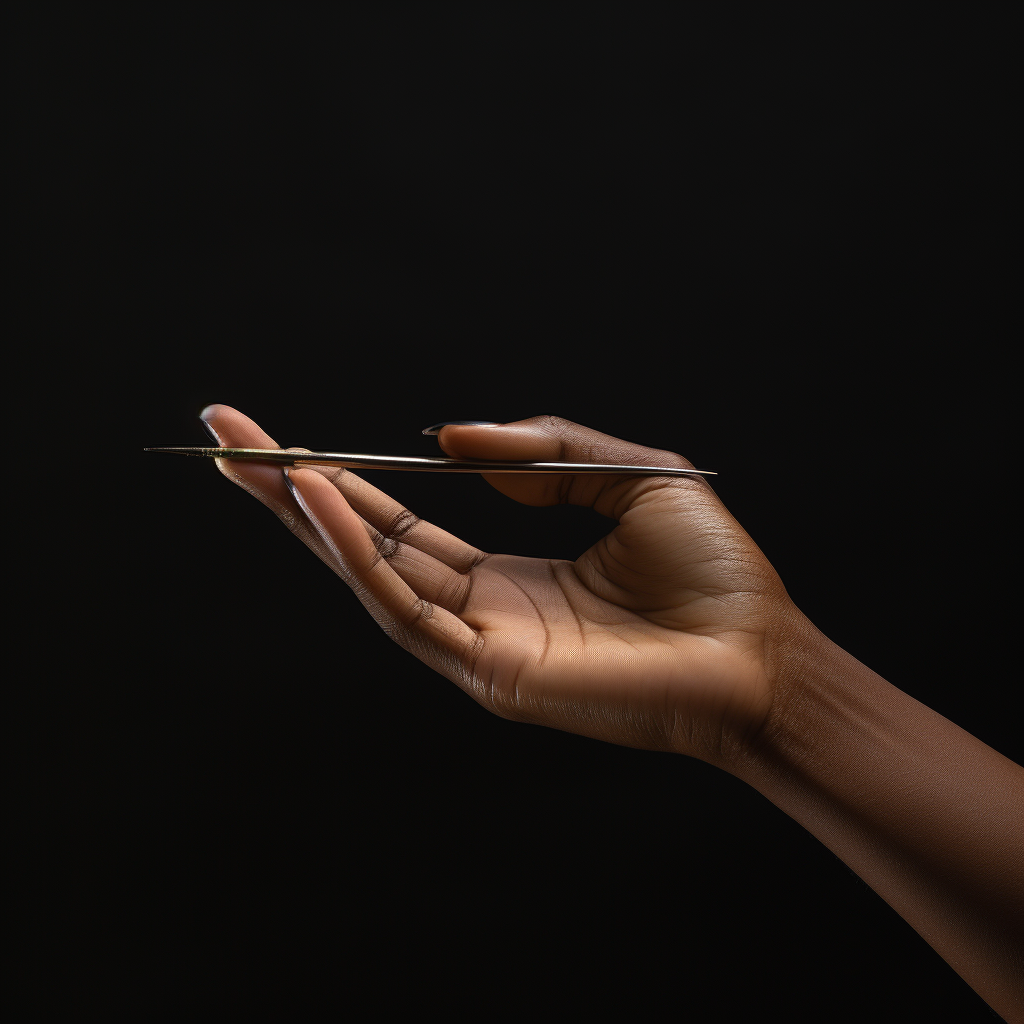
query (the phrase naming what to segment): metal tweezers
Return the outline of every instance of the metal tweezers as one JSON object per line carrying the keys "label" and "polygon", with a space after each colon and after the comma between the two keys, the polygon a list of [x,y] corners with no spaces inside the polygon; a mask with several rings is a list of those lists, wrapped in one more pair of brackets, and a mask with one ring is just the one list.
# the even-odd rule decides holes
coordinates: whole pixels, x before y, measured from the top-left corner
{"label": "metal tweezers", "polygon": [[584,463],[515,461],[493,462],[481,460],[323,452],[304,453],[275,449],[184,447],[155,447],[142,450],[193,456],[261,461],[289,465],[337,465],[360,470],[370,469],[470,473],[599,474],[690,476],[718,475],[714,471],[662,467]]}

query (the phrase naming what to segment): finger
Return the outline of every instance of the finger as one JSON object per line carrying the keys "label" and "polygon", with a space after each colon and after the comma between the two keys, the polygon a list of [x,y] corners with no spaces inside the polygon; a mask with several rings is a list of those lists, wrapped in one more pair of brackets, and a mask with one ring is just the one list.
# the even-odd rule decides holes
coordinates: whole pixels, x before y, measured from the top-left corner
{"label": "finger", "polygon": [[[215,464],[223,475],[248,491],[283,518],[289,517],[293,520],[299,519],[299,510],[288,490],[279,467],[240,460],[218,459]],[[228,406],[215,404],[207,407],[199,414],[204,426],[220,447],[280,448],[280,446],[253,421],[242,413]]]}
{"label": "finger", "polygon": [[[335,571],[344,574],[344,567],[337,563],[336,555],[311,526],[286,484],[281,467],[249,461],[221,459],[214,460],[221,474],[251,494],[275,513],[289,529]],[[280,448],[278,444],[251,419],[230,406],[215,404],[205,408],[200,415],[206,431],[222,447]]]}
{"label": "finger", "polygon": [[383,538],[414,548],[446,565],[457,573],[466,573],[486,557],[484,552],[433,524],[421,519],[400,503],[362,478],[346,470],[329,467],[304,467],[317,471],[340,491],[353,510]]}
{"label": "finger", "polygon": [[363,518],[364,527],[378,553],[410,587],[418,597],[440,606],[460,616],[466,606],[471,588],[471,577],[455,570],[449,565],[418,548],[385,536]]}
{"label": "finger", "polygon": [[[602,599],[644,613],[686,605],[699,589],[711,591],[720,581],[723,559],[745,566],[757,548],[738,539],[746,536],[712,490],[700,477],[640,476],[594,474],[538,475],[518,474],[484,474],[490,485],[518,501],[533,505],[567,503],[588,506],[618,522],[615,528],[574,561],[579,580]],[[455,458],[466,458],[646,465],[687,469],[693,465],[676,453],[628,442],[556,416],[540,416],[512,423],[488,425],[449,425],[442,428],[438,438],[445,451]],[[734,544],[721,544],[722,537],[733,537]]]}
{"label": "finger", "polygon": [[[421,519],[381,490],[344,468],[305,466],[328,479],[336,486],[359,515],[384,536],[418,548],[459,572],[466,572],[485,557],[485,553],[438,527]],[[246,461],[217,459],[221,473],[246,490],[274,511],[296,533],[323,558],[322,545],[319,537],[309,531],[278,467]],[[212,405],[203,410],[201,417],[207,429],[221,447],[279,448],[278,444],[253,421],[239,411],[224,405]]]}
{"label": "finger", "polygon": [[473,663],[481,642],[478,634],[452,612],[419,596],[381,554],[360,518],[348,504],[341,492],[322,476],[307,469],[289,469],[287,476],[294,495],[311,524],[328,544],[336,549],[349,574],[349,582],[356,594],[378,622],[392,637],[423,660],[457,681],[463,682],[472,676]]}
{"label": "finger", "polygon": [[[449,425],[442,428],[437,438],[445,452],[455,458],[621,464],[664,466],[668,468],[694,468],[690,462],[678,454],[632,443],[555,416],[538,416],[513,423],[486,425]],[[577,475],[525,474],[482,474],[493,487],[518,501],[532,505],[567,503],[593,507],[602,514],[617,519],[647,492],[666,487],[691,488],[712,495],[712,490],[698,477],[651,477],[581,474]]]}

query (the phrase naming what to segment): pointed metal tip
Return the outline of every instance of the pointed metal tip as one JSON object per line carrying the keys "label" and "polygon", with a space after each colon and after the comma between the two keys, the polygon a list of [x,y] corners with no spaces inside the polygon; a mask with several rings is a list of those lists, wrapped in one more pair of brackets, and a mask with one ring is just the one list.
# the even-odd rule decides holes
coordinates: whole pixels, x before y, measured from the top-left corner
{"label": "pointed metal tip", "polygon": [[210,456],[217,450],[215,449],[190,447],[150,447],[142,449],[143,451],[167,453],[184,455],[199,456]]}

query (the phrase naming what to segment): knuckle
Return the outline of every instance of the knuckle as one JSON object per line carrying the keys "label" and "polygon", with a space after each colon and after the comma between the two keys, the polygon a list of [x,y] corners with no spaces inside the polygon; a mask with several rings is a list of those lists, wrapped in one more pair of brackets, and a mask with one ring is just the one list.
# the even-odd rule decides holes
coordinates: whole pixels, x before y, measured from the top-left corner
{"label": "knuckle", "polygon": [[568,437],[570,422],[561,417],[552,415],[544,415],[542,419],[546,432],[558,440],[559,444],[558,460],[565,460],[568,447]]}
{"label": "knuckle", "polygon": [[563,434],[569,422],[562,417],[549,414],[545,414],[537,418],[551,431],[559,435]]}
{"label": "knuckle", "polygon": [[653,456],[656,456],[659,463],[669,468],[689,469],[694,468],[692,462],[679,454],[668,450],[652,449]]}
{"label": "knuckle", "polygon": [[378,558],[379,559],[388,560],[394,556],[398,549],[399,543],[391,537],[378,534],[373,538]]}
{"label": "knuckle", "polygon": [[434,607],[430,602],[420,599],[412,603],[403,619],[403,625],[407,628],[413,628],[429,618],[433,615]]}
{"label": "knuckle", "polygon": [[385,534],[388,538],[394,540],[408,533],[420,522],[419,517],[407,509],[401,509],[387,526]]}
{"label": "knuckle", "polygon": [[560,446],[560,451],[564,453],[567,433],[572,424],[567,420],[561,417],[549,414],[540,414],[525,419],[519,422],[525,426],[530,427],[541,434],[556,439]]}

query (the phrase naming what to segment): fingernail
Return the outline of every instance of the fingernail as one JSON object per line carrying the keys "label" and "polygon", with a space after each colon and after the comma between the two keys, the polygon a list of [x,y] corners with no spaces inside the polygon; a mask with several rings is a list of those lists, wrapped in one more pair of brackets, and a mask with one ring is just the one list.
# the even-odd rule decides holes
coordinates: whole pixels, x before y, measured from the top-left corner
{"label": "fingernail", "polygon": [[305,512],[305,505],[301,497],[290,478],[290,467],[284,467],[282,470],[285,483],[292,496]]}
{"label": "fingernail", "polygon": [[497,421],[482,421],[460,420],[443,421],[427,428],[420,432],[425,435],[434,435],[438,434],[441,428],[447,425],[498,425]]}
{"label": "fingernail", "polygon": [[[286,466],[281,470],[285,475],[285,485],[290,491],[300,512],[312,528],[314,533],[319,539],[328,553],[334,561],[333,568],[347,584],[352,585],[352,574],[346,562],[330,534],[312,513],[299,493],[299,489],[292,481],[292,474],[294,467]],[[323,552],[316,552],[327,562]]]}
{"label": "fingernail", "polygon": [[219,446],[223,446],[223,443],[220,438],[205,417],[208,410],[212,408],[212,406],[208,406],[202,410],[199,416],[201,423],[208,434]]}
{"label": "fingernail", "polygon": [[294,485],[290,478],[291,468],[284,466],[282,470],[285,484],[296,503],[300,512],[317,531],[322,534],[322,530],[320,525],[312,515],[301,494]]}
{"label": "fingernail", "polygon": [[345,562],[333,540],[323,527],[307,505],[301,494],[290,479],[292,468],[284,467],[282,471],[286,485],[301,512],[339,565],[344,568]]}
{"label": "fingernail", "polygon": [[316,528],[322,532],[322,529],[316,519],[311,512],[301,494],[295,486],[291,479],[291,473],[295,467],[283,467],[282,470],[285,483],[289,491],[303,513]]}

